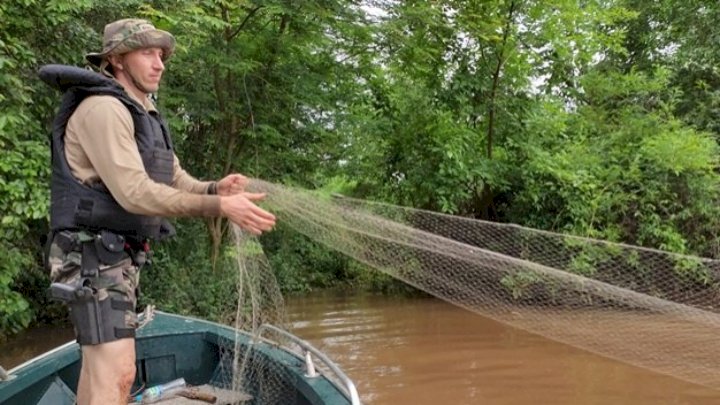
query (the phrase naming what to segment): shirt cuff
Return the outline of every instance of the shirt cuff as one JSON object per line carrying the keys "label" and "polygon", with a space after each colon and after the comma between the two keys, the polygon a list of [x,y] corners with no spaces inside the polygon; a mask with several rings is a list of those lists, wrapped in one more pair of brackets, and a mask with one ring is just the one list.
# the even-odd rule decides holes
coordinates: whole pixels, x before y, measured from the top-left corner
{"label": "shirt cuff", "polygon": [[217,217],[221,216],[220,203],[220,196],[216,196],[199,196],[202,200],[200,210],[200,212],[192,216]]}

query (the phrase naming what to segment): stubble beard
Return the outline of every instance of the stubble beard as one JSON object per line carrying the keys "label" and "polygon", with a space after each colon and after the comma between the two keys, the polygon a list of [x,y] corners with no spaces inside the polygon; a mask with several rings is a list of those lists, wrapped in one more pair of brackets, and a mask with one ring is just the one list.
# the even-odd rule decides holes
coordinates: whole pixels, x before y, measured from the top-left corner
{"label": "stubble beard", "polygon": [[158,89],[159,85],[154,88],[155,89],[150,89],[143,85],[141,81],[137,79],[133,72],[129,69],[126,69],[126,73],[135,87],[142,92],[147,95],[148,94],[155,93]]}

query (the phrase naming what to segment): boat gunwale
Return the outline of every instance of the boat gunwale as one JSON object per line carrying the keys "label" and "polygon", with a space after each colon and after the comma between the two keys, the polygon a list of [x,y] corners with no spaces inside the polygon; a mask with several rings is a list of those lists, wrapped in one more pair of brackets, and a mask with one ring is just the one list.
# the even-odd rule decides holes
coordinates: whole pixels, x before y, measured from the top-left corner
{"label": "boat gunwale", "polygon": [[[14,376],[18,370],[32,365],[32,363],[40,361],[47,357],[54,355],[58,352],[66,349],[69,347],[77,344],[76,340],[72,340],[41,354],[22,363],[18,365],[7,371],[11,378],[7,381],[12,381],[14,378]],[[0,380],[0,384],[6,381]]]}
{"label": "boat gunwale", "polygon": [[[203,334],[207,340],[211,335],[218,339],[237,340],[242,337],[247,345],[251,346],[263,342],[267,351],[279,350],[295,359],[299,363],[296,367],[301,368],[305,363],[305,359],[289,347],[278,342],[262,336],[256,336],[248,332],[215,322],[189,316],[181,315],[159,311],[154,312],[177,321],[179,326],[171,330],[164,328],[153,330],[151,326],[152,322],[147,323],[148,329],[143,328],[139,332],[136,340],[150,339],[156,337],[175,336],[187,334]],[[49,377],[71,364],[80,360],[82,351],[76,341],[72,340],[24,362],[8,371],[10,380],[0,380],[0,391],[4,386],[9,389],[7,398],[11,398],[24,390]],[[312,378],[301,379],[306,389],[313,390],[314,381],[325,381],[352,404],[357,403],[351,392],[347,392],[347,388],[322,372],[323,380],[316,380]],[[57,361],[53,368],[38,364],[44,361]],[[26,373],[36,373],[33,379],[22,379],[22,375]],[[309,345],[309,343],[287,331],[288,334]],[[195,322],[200,324],[198,328],[192,327]]]}

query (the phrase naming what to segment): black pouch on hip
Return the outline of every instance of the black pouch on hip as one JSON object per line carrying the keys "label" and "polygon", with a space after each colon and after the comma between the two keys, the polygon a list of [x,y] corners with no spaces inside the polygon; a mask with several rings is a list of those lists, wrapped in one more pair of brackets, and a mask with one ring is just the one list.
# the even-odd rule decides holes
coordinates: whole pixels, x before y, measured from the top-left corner
{"label": "black pouch on hip", "polygon": [[120,235],[104,230],[99,232],[99,237],[94,241],[97,255],[100,262],[107,265],[113,265],[130,256],[125,252],[125,239],[123,235]]}

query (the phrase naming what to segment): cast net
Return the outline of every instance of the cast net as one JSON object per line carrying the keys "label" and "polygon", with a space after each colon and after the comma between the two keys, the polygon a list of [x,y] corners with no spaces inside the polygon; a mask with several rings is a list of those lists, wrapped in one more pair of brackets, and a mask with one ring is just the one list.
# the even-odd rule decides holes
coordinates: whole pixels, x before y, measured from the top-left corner
{"label": "cast net", "polygon": [[[210,384],[214,393],[218,394],[218,403],[229,404],[259,405],[278,404],[288,405],[309,403],[298,393],[300,376],[307,372],[305,360],[307,350],[286,334],[288,328],[283,297],[274,274],[257,239],[233,225],[234,247],[229,251],[237,270],[236,289],[238,296],[237,305],[228,321],[234,325],[235,334],[232,339],[222,339],[218,344],[220,351],[220,361]],[[314,366],[343,393],[349,398],[351,394],[337,375],[330,370],[325,363],[314,358]]]}
{"label": "cast net", "polygon": [[263,324],[269,324],[282,329],[286,329],[286,316],[282,294],[261,247],[257,239],[233,225],[232,229],[235,245],[230,254],[237,271],[236,288],[238,296],[237,305],[230,319],[235,328],[235,335],[233,339],[224,339],[217,343],[220,349],[220,361],[210,385],[232,393],[225,403],[240,404],[291,404],[296,403],[293,390],[295,376],[273,355],[267,353],[280,345],[293,349],[281,336],[269,336],[262,329]]}
{"label": "cast net", "polygon": [[[253,180],[248,191],[268,193],[264,204],[282,222],[315,241],[448,302],[517,328],[624,362],[720,390],[720,333],[718,261],[530,229],[514,225],[488,222],[348,198],[338,198]],[[248,282],[238,288],[247,290],[252,283],[254,269],[248,267],[243,271]],[[242,321],[256,327],[255,317]],[[243,301],[255,307],[261,303]]]}

